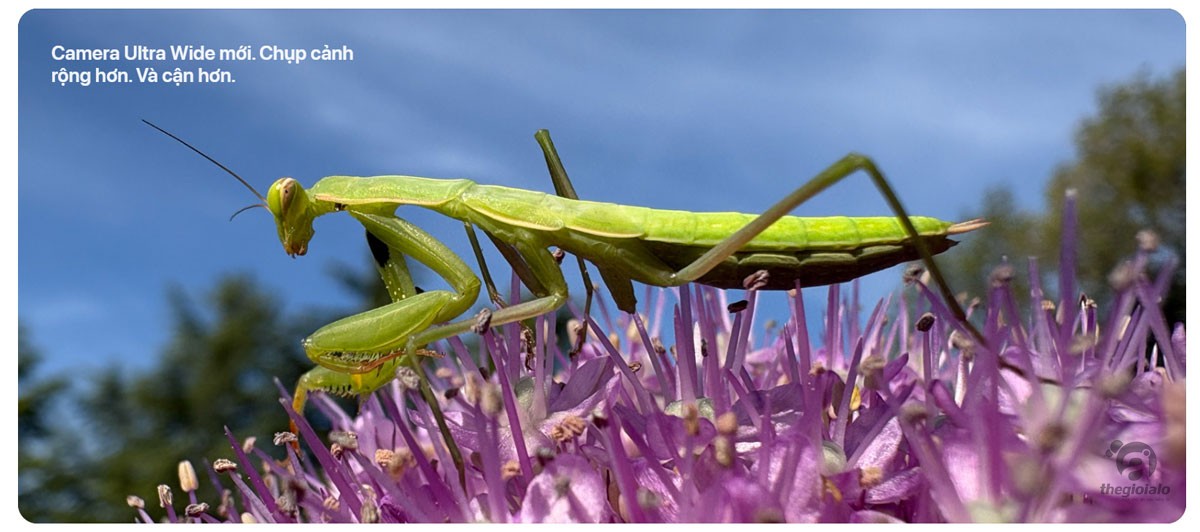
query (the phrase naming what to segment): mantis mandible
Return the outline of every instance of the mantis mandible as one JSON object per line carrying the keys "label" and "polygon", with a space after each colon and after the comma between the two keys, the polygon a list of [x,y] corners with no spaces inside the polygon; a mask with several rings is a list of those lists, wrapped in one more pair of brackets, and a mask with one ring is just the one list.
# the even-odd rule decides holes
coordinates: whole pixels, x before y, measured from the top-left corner
{"label": "mantis mandible", "polygon": [[[631,313],[636,310],[631,281],[666,287],[696,282],[722,288],[740,288],[747,276],[766,270],[765,289],[791,289],[799,279],[806,287],[847,281],[907,261],[922,258],[957,314],[962,314],[931,257],[955,244],[949,237],[985,226],[979,219],[957,224],[927,217],[910,217],[872,159],[849,153],[759,215],[673,211],[578,200],[545,130],[537,133],[558,195],[499,186],[483,185],[464,179],[435,179],[398,175],[367,177],[329,176],[306,189],[290,176],[275,180],[264,198],[245,180],[188,143],[147,121],[150,125],[221,167],[253,192],[273,216],[284,252],[293,257],[306,254],[315,218],[342,211],[364,225],[369,248],[393,303],[329,323],[301,342],[314,367],[298,380],[292,408],[301,413],[309,391],[322,391],[345,396],[366,395],[394,379],[398,368],[425,345],[470,331],[477,320],[461,317],[476,302],[482,283],[467,264],[442,242],[394,213],[403,204],[423,207],[464,222],[485,272],[472,228],[480,228],[494,243],[535,298],[494,311],[490,324],[499,325],[528,319],[557,309],[568,299],[567,283],[548,247],[558,247],[596,266],[620,310]],[[858,171],[867,173],[896,216],[801,218],[786,214],[821,191]],[[414,285],[405,258],[425,264],[448,283],[450,290],[419,291]],[[487,277],[493,301],[500,299]]]}

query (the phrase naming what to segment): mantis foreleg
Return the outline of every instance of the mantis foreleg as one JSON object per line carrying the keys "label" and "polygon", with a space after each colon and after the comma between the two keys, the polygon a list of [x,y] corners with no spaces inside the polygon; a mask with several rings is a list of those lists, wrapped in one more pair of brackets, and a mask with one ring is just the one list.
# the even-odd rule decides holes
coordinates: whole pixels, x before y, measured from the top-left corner
{"label": "mantis foreleg", "polygon": [[[339,320],[323,327],[303,341],[307,355],[320,366],[302,376],[297,386],[294,407],[301,412],[308,390],[321,390],[346,395],[359,395],[371,392],[394,378],[394,371],[408,355],[424,345],[469,331],[476,322],[473,318],[437,325],[465,313],[478,296],[480,281],[463,261],[443,244],[412,224],[392,216],[351,212],[372,234],[387,246],[387,257],[375,256],[386,280],[402,256],[409,256],[430,267],[453,287],[454,291],[437,290],[408,295],[390,304]],[[528,275],[534,282],[526,284],[537,298],[498,310],[492,315],[491,324],[498,325],[526,319],[557,309],[567,298],[567,287],[559,267],[536,234],[524,232],[514,233],[516,243],[506,244],[518,254],[519,262],[528,268]]]}
{"label": "mantis foreleg", "polygon": [[[320,365],[301,377],[293,401],[293,409],[302,412],[308,390],[324,390],[347,395],[368,393],[391,381],[402,363],[412,365],[420,379],[420,392],[432,411],[458,470],[460,483],[465,486],[465,472],[461,455],[449,432],[439,406],[414,357],[418,344],[411,341],[411,332],[428,327],[431,321],[444,321],[463,313],[478,297],[479,282],[460,258],[427,233],[401,219],[391,216],[351,212],[366,228],[367,239],[376,267],[394,303],[338,321],[317,331],[304,342],[310,357]],[[393,351],[381,357],[353,357],[366,371],[339,365],[350,347],[343,333],[368,336],[377,329],[390,334],[401,338],[407,335],[401,352]],[[410,255],[431,268],[450,283],[455,292],[441,291],[418,293],[407,267],[405,255]],[[313,351],[310,346],[340,345],[340,351]],[[381,313],[380,320],[375,320],[375,313]]]}
{"label": "mantis foreleg", "polygon": [[[525,284],[535,295],[534,299],[499,309],[492,313],[489,324],[495,326],[530,319],[557,309],[563,304],[568,296],[568,288],[558,265],[551,254],[547,251],[546,246],[534,233],[517,229],[514,234],[519,244],[505,244],[519,254],[516,260],[527,267],[531,277],[536,280],[536,287]],[[476,318],[468,318],[454,322],[432,326],[411,336],[409,343],[414,346],[421,346],[471,331],[477,324]],[[397,352],[387,356],[401,359],[404,352]],[[374,361],[377,366],[382,362],[392,363],[390,358]],[[377,386],[387,382],[386,379]],[[424,296],[427,292],[418,296]]]}
{"label": "mantis foreleg", "polygon": [[395,250],[388,248],[387,244],[367,230],[365,232],[367,241],[378,272],[392,301],[399,301],[418,293],[408,268],[404,255]]}
{"label": "mantis foreleg", "polygon": [[[392,298],[393,303],[339,320],[323,327],[304,340],[305,353],[320,366],[301,376],[292,406],[302,412],[308,390],[320,390],[343,395],[361,395],[371,392],[394,378],[394,372],[404,359],[402,353],[411,353],[428,342],[413,342],[413,336],[436,323],[448,321],[467,311],[477,298],[480,284],[470,268],[446,246],[418,227],[394,216],[351,212],[365,227],[376,264]],[[438,290],[416,293],[405,263],[405,256],[409,256],[428,266],[451,285],[454,291]]]}

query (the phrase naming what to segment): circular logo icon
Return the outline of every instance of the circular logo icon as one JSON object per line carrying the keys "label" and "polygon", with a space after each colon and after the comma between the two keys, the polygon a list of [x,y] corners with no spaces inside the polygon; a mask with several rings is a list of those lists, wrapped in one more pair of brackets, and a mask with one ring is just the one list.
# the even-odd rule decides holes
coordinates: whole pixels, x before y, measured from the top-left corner
{"label": "circular logo icon", "polygon": [[1144,479],[1149,482],[1149,477],[1153,474],[1157,466],[1157,458],[1155,453],[1149,445],[1141,442],[1124,443],[1119,440],[1114,440],[1110,444],[1105,456],[1113,459],[1118,472],[1130,480],[1135,481]]}

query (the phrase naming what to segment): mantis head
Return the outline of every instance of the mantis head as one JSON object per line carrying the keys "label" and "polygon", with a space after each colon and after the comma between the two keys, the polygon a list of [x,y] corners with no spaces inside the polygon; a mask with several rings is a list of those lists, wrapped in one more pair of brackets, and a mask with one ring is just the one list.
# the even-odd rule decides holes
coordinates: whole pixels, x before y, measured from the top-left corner
{"label": "mantis head", "polygon": [[312,210],[312,204],[305,190],[294,178],[284,177],[274,182],[269,189],[265,200],[267,209],[274,215],[280,241],[289,256],[306,255],[308,243],[314,233],[312,223],[315,216]]}

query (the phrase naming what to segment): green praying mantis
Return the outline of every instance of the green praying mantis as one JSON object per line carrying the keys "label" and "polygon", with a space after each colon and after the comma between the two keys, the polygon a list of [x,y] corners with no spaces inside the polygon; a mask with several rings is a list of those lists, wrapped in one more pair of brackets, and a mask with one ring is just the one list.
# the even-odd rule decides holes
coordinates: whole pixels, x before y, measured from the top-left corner
{"label": "green praying mantis", "polygon": [[[273,215],[282,247],[292,257],[306,254],[316,217],[343,211],[364,225],[368,245],[392,303],[329,323],[301,342],[314,367],[297,382],[292,408],[302,413],[309,392],[322,391],[346,396],[365,395],[393,380],[399,367],[431,343],[470,331],[478,320],[462,317],[478,299],[482,281],[458,255],[430,234],[394,214],[399,206],[416,205],[464,222],[493,303],[500,307],[490,317],[491,326],[526,320],[561,307],[569,294],[559,263],[548,248],[555,247],[578,257],[591,303],[591,286],[583,260],[595,265],[619,309],[633,314],[636,305],[631,282],[667,287],[696,282],[722,288],[741,288],[746,278],[759,273],[757,288],[780,289],[840,283],[907,261],[922,259],[957,314],[963,316],[931,257],[955,244],[949,237],[985,226],[982,220],[954,223],[927,217],[910,217],[873,161],[856,153],[843,157],[759,215],[673,211],[579,200],[545,129],[537,133],[557,195],[500,186],[483,185],[464,179],[436,179],[397,175],[367,177],[329,176],[306,189],[291,177],[278,178],[263,196],[241,177],[180,138],[147,121],[150,125],[216,164],[252,191],[261,202],[245,208],[264,207]],[[867,173],[896,216],[801,218],[787,214],[826,188],[859,171]],[[487,234],[534,298],[505,307],[491,280],[475,237],[475,227]],[[405,259],[410,258],[424,264],[448,283],[450,290],[421,291],[415,287]]]}

